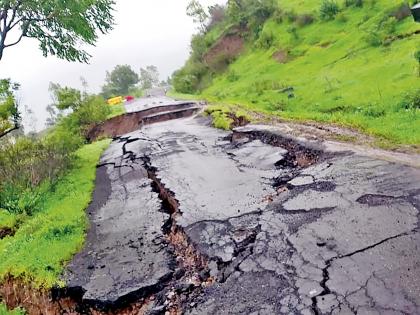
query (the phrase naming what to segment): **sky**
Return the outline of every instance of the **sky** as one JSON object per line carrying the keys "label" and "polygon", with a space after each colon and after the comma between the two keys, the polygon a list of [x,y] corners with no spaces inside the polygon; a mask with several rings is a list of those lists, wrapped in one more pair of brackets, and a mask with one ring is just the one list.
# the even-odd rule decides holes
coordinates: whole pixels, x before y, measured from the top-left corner
{"label": "sky", "polygon": [[[21,109],[26,106],[32,110],[34,114],[31,118],[24,117],[24,123],[26,131],[33,129],[39,130],[43,128],[47,117],[46,106],[52,102],[48,89],[50,81],[65,86],[81,88],[80,77],[84,77],[88,83],[90,92],[97,93],[104,82],[106,71],[112,70],[117,64],[129,64],[137,73],[141,67],[153,64],[157,66],[161,74],[161,79],[165,79],[183,65],[189,54],[189,47],[191,36],[198,31],[190,18],[185,13],[188,0],[116,0],[116,10],[114,15],[116,24],[114,28],[110,33],[99,38],[95,47],[88,47],[87,51],[92,55],[89,64],[72,63],[58,59],[52,56],[45,58],[38,48],[38,43],[32,39],[24,39],[18,45],[5,49],[3,58],[0,62],[0,78],[9,78],[21,84],[19,95]],[[227,0],[201,0],[202,5],[223,4]]]}

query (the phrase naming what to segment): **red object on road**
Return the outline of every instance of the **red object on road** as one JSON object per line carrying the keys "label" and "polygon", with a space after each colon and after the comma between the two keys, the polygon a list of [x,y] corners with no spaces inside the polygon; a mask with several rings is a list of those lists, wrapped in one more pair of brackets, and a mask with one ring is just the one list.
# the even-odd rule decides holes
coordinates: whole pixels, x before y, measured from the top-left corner
{"label": "red object on road", "polygon": [[127,102],[135,100],[134,99],[134,97],[132,96],[126,96],[125,98]]}

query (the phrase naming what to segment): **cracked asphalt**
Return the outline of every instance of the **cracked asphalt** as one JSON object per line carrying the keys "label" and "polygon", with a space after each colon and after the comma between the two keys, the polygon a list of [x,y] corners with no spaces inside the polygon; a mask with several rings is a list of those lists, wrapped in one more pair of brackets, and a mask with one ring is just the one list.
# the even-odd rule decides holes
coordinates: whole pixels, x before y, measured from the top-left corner
{"label": "cracked asphalt", "polygon": [[[68,287],[81,290],[84,301],[102,308],[136,302],[153,296],[146,312],[153,314],[420,314],[420,170],[349,152],[327,152],[321,145],[288,138],[284,146],[285,136],[262,126],[239,128],[233,133],[213,129],[206,118],[194,117],[154,124],[115,139],[101,159],[93,202],[89,209],[91,227],[85,248],[72,262],[66,275]],[[199,255],[206,261],[188,272],[186,262]],[[183,243],[187,243],[193,250],[180,251],[174,241],[181,231]]]}

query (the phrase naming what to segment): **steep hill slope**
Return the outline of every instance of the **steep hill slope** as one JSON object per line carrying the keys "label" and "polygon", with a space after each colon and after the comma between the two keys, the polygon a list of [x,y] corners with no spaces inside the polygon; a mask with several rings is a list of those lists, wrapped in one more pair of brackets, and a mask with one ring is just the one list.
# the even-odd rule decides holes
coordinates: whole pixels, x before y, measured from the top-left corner
{"label": "steep hill slope", "polygon": [[[193,53],[185,67],[174,75],[174,86],[180,92],[195,92],[212,101],[239,104],[247,108],[287,118],[335,123],[353,127],[384,139],[389,143],[420,145],[420,85],[419,62],[415,57],[420,48],[420,24],[414,22],[405,1],[373,0],[349,0],[337,2],[338,11],[327,6],[333,1],[312,0],[308,1],[284,0],[279,2],[266,20],[254,32],[249,25],[238,32],[227,14],[225,20],[202,36],[208,51],[212,51],[228,35],[235,32],[244,39],[244,49],[236,56],[212,55],[218,66],[214,67],[207,58],[199,59],[195,54],[197,50],[193,42]],[[188,75],[197,82],[188,89],[178,82]],[[220,70],[220,61],[225,62],[226,67]],[[198,63],[202,67],[197,73]]]}

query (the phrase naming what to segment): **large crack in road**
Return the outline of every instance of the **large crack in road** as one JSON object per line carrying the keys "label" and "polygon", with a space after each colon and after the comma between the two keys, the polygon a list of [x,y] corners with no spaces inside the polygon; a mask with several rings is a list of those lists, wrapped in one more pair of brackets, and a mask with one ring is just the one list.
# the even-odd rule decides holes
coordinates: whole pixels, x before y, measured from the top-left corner
{"label": "large crack in road", "polygon": [[78,297],[79,313],[108,314],[383,314],[420,314],[420,279],[419,216],[420,170],[345,152],[337,154],[327,153],[320,146],[286,137],[270,128],[253,126],[238,129],[231,133],[212,129],[204,118],[189,118],[151,125],[116,139],[102,157],[93,202],[89,209],[91,227],[85,248],[72,262],[68,269],[67,280],[69,292]]}

